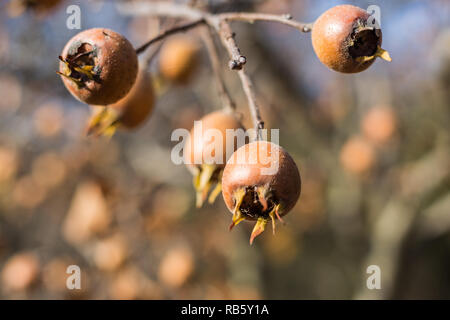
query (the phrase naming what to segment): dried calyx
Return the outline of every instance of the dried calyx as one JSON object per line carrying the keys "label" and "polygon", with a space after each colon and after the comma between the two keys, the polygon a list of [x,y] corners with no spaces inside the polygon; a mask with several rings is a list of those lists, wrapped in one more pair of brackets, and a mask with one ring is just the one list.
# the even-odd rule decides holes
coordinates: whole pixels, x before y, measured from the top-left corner
{"label": "dried calyx", "polygon": [[72,95],[79,100],[85,103],[93,105],[108,105],[116,102],[127,94],[130,90],[135,82],[138,69],[138,62],[135,50],[129,41],[123,36],[109,29],[101,28],[94,28],[80,32],[70,39],[64,48],[60,56],[59,73],[65,86]]}
{"label": "dried calyx", "polygon": [[350,36],[348,46],[348,52],[350,56],[360,63],[364,63],[372,60],[379,57],[387,61],[391,61],[389,53],[385,50],[381,48],[381,38],[382,40],[381,30],[376,28],[367,26],[367,21],[357,20],[355,26],[351,35]]}
{"label": "dried calyx", "polygon": [[196,193],[196,206],[201,207],[206,199],[208,199],[208,203],[212,204],[220,193],[221,191],[221,181],[223,170],[223,166],[212,164],[202,164],[197,166],[193,170],[193,185],[195,189]]}
{"label": "dried calyx", "polygon": [[65,65],[61,72],[57,71],[57,73],[77,84],[78,88],[86,87],[86,81],[95,81],[100,83],[99,75],[100,69],[97,65],[97,48],[87,43],[74,43],[69,50],[69,53],[66,59],[59,55],[59,60],[63,62]]}
{"label": "dried calyx", "polygon": [[95,105],[91,106],[92,110],[92,115],[89,120],[86,130],[86,135],[112,137],[116,131],[119,125],[119,113],[115,110],[111,108],[106,106],[101,106]]}

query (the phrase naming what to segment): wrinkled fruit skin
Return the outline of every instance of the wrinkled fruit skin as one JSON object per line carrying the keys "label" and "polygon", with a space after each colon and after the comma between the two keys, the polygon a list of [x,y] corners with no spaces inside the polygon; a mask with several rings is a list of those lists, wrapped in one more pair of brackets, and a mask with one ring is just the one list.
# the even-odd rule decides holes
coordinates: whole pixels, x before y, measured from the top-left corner
{"label": "wrinkled fruit skin", "polygon": [[[208,202],[212,203],[220,191],[220,179],[227,160],[227,145],[230,150],[236,150],[237,146],[237,139],[233,139],[229,141],[226,138],[226,129],[244,129],[238,118],[231,112],[221,110],[210,113],[200,119],[202,122],[202,134],[195,135],[194,128],[191,130],[190,135],[186,142],[184,149],[184,160],[188,168],[194,176],[194,186],[197,192],[197,207],[201,206],[206,198],[209,191],[216,185],[211,195]],[[216,129],[221,134],[222,140],[222,157],[220,163],[207,163],[210,153],[207,146],[211,146],[210,138],[205,134],[208,129]],[[211,155],[214,158],[216,150],[212,150]],[[196,159],[201,159],[200,164],[195,164]]]}
{"label": "wrinkled fruit skin", "polygon": [[333,70],[343,73],[356,73],[365,70],[373,64],[375,57],[382,55],[381,49],[382,35],[381,29],[376,29],[368,25],[369,14],[364,10],[358,7],[350,5],[340,5],[330,9],[325,12],[315,21],[312,32],[312,45],[317,56],[322,63]]}
{"label": "wrinkled fruit skin", "polygon": [[108,105],[116,102],[127,94],[130,90],[135,82],[138,70],[138,60],[134,49],[128,40],[121,35],[111,30],[102,28],[96,28],[83,31],[74,36],[66,45],[61,55],[62,60],[59,69],[63,81],[66,87],[73,96],[79,100],[88,104],[97,105]]}
{"label": "wrinkled fruit skin", "polygon": [[[266,223],[271,220],[273,228],[275,227],[275,219],[279,219],[290,211],[296,203],[300,195],[301,189],[301,181],[298,169],[293,159],[282,147],[267,141],[257,141],[245,145],[238,149],[229,159],[223,173],[222,182],[222,193],[227,207],[233,214],[233,220],[230,228],[244,220],[257,221],[250,242],[263,231]],[[278,170],[273,170],[269,173],[262,170],[270,168],[273,164],[275,169],[278,165]]]}
{"label": "wrinkled fruit skin", "polygon": [[175,83],[182,84],[188,82],[197,64],[197,55],[199,50],[197,44],[190,38],[184,36],[182,37],[175,37],[167,41],[161,49],[159,63],[160,71],[164,78]]}

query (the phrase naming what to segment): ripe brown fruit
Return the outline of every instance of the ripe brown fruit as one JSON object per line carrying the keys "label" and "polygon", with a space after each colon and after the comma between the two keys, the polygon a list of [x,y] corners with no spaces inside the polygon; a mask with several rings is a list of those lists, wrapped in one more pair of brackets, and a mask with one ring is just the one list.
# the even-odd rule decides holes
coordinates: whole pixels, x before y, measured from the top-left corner
{"label": "ripe brown fruit", "polygon": [[[235,151],[238,146],[236,138],[230,139],[226,139],[227,135],[226,132],[228,128],[234,130],[241,129],[244,134],[244,129],[241,123],[233,113],[221,110],[210,113],[200,119],[202,127],[196,135],[195,127],[191,130],[190,135],[186,142],[183,155],[185,163],[193,175],[193,182],[197,195],[197,208],[202,205],[211,189],[213,190],[208,199],[211,204],[221,191],[221,176],[227,160],[227,150]],[[222,149],[215,149],[215,141],[206,133],[211,129],[216,129],[220,135]],[[213,158],[216,156],[216,152],[220,152],[222,156],[216,162]],[[216,157],[219,158],[219,153]]]}
{"label": "ripe brown fruit", "polygon": [[155,102],[155,96],[151,76],[147,71],[140,70],[135,83],[128,94],[123,98],[114,104],[107,106],[93,106],[94,112],[88,124],[88,134],[96,133],[98,135],[105,135],[109,136],[113,134],[117,128],[124,128],[130,130],[136,128],[142,124],[147,120],[153,109]]}
{"label": "ripe brown fruit", "polygon": [[74,36],[66,45],[59,59],[61,60],[58,74],[60,74],[66,87],[74,97],[83,102],[96,105],[106,105],[114,103],[125,96],[130,90],[135,82],[138,70],[138,62],[135,50],[127,39],[121,35],[111,30],[103,28],[93,28],[81,32]]}
{"label": "ripe brown fruit", "polygon": [[295,205],[300,195],[301,189],[301,181],[298,169],[293,159],[282,147],[267,141],[256,141],[241,147],[229,159],[223,173],[222,182],[222,191],[225,202],[228,208],[233,214],[230,229],[243,220],[257,221],[250,238],[251,245],[254,238],[263,232],[268,221],[272,221],[273,230],[275,233],[275,221],[288,213]]}
{"label": "ripe brown fruit", "polygon": [[397,118],[392,108],[388,106],[377,106],[372,108],[364,117],[362,121],[362,129],[366,137],[371,141],[378,145],[384,144],[390,140],[393,136],[395,132],[397,125]]}
{"label": "ripe brown fruit", "polygon": [[368,22],[370,16],[368,12],[358,7],[350,5],[339,5],[328,10],[321,15],[314,23],[312,34],[312,44],[315,52],[320,61],[326,66],[336,71],[344,73],[355,73],[363,71],[372,65],[376,57],[380,57],[388,61],[392,61],[387,51],[381,49],[382,37],[381,29],[376,28]]}
{"label": "ripe brown fruit", "polygon": [[197,62],[197,57],[199,50],[197,43],[193,39],[186,36],[180,36],[169,39],[161,49],[159,63],[160,71],[164,78],[176,83],[182,84],[187,82],[195,69]]}

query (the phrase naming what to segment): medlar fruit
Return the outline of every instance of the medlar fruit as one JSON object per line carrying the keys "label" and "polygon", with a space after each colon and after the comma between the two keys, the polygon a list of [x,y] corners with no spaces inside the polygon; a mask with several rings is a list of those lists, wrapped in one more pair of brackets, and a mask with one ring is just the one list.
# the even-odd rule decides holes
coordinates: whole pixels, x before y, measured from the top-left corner
{"label": "medlar fruit", "polygon": [[344,73],[355,73],[363,71],[373,64],[376,57],[380,57],[385,60],[391,61],[389,53],[381,48],[382,38],[382,31],[374,25],[368,22],[370,16],[368,12],[358,7],[350,5],[339,5],[324,12],[314,23],[312,31],[312,44],[315,52],[320,61],[326,66],[336,71]]}
{"label": "medlar fruit", "polygon": [[138,62],[135,50],[127,39],[121,35],[111,30],[102,28],[95,28],[83,31],[74,36],[66,45],[59,59],[61,60],[58,74],[60,74],[66,87],[73,96],[79,100],[88,104],[99,105],[107,105],[116,102],[127,94],[135,82],[138,70]]}
{"label": "medlar fruit", "polygon": [[256,221],[250,240],[251,245],[255,237],[263,232],[268,221],[272,221],[273,232],[275,232],[275,221],[288,213],[296,203],[300,195],[301,189],[301,178],[297,167],[291,156],[281,147],[273,143],[265,141],[256,141],[240,147],[229,159],[223,172],[222,183],[222,192],[226,205],[233,215],[230,231],[236,225],[244,220]]}

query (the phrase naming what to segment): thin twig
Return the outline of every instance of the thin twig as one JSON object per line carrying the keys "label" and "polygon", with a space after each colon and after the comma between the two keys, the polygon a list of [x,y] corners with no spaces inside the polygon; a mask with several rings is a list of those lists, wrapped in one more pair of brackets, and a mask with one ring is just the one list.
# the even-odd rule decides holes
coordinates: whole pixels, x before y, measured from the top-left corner
{"label": "thin twig", "polygon": [[223,104],[224,108],[230,111],[235,111],[235,105],[226,87],[223,77],[222,78],[221,66],[218,53],[214,41],[213,35],[211,30],[208,26],[202,34],[203,40],[207,49],[214,75],[217,84],[218,92]]}
{"label": "thin twig", "polygon": [[201,24],[205,23],[205,20],[202,18],[195,21],[184,24],[167,30],[162,33],[154,38],[151,39],[136,49],[136,54],[139,54],[145,51],[148,47],[157,42],[160,41],[169,36],[177,33],[184,32],[197,26]]}
{"label": "thin twig", "polygon": [[[261,118],[259,108],[253,88],[252,81],[246,73],[242,65],[241,65],[238,74],[242,84],[245,93],[247,97],[249,107],[253,121],[254,127],[256,134],[256,140],[261,139],[261,131],[264,127],[264,123]],[[217,31],[221,39],[224,46],[229,53],[230,57],[232,61],[236,61],[238,59],[237,55],[240,55],[240,51],[238,47],[234,38],[235,35],[232,31],[229,23],[225,21],[221,21],[218,25],[218,30]],[[230,68],[233,69],[231,65],[230,64]]]}
{"label": "thin twig", "polygon": [[306,23],[300,22],[293,20],[290,14],[281,15],[277,15],[258,13],[234,12],[232,13],[225,13],[217,15],[220,19],[231,21],[232,20],[237,20],[252,23],[255,21],[259,21],[276,22],[284,24],[292,27],[302,32],[311,32],[313,23]]}
{"label": "thin twig", "polygon": [[235,35],[230,26],[229,23],[224,20],[219,20],[219,22],[214,25],[216,30],[220,35],[222,42],[229,53],[230,59],[231,59],[229,63],[229,68],[233,70],[241,70],[247,61],[246,57],[242,55],[239,48],[236,43],[235,39]]}
{"label": "thin twig", "polygon": [[124,15],[143,16],[162,16],[176,18],[181,18],[193,20],[204,18],[208,13],[199,10],[186,5],[169,2],[153,1],[148,1],[144,2],[140,1],[141,2],[120,2],[116,4],[116,7],[119,12]]}

